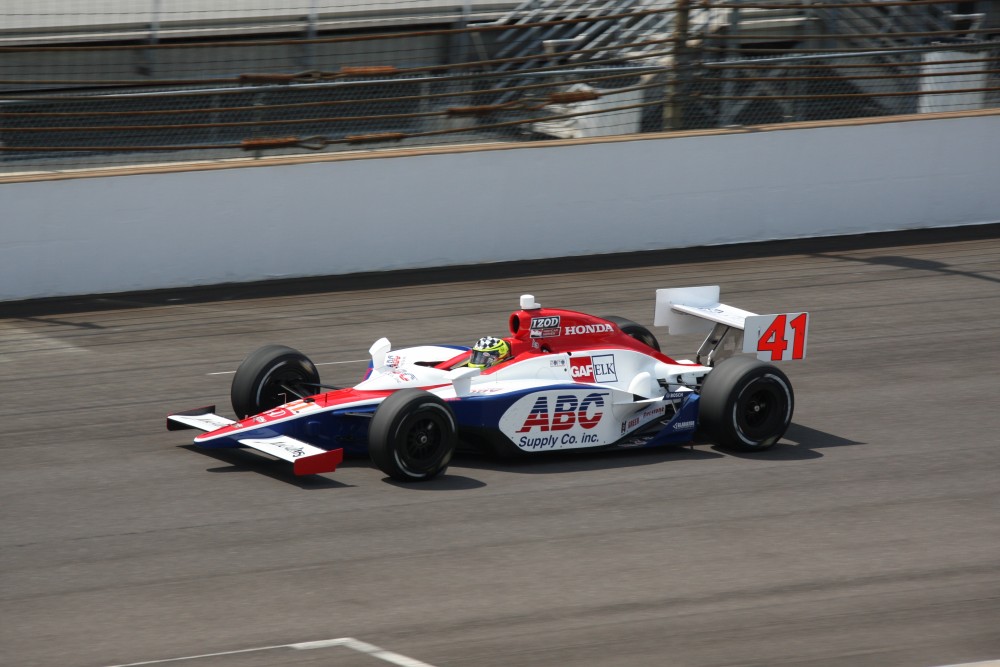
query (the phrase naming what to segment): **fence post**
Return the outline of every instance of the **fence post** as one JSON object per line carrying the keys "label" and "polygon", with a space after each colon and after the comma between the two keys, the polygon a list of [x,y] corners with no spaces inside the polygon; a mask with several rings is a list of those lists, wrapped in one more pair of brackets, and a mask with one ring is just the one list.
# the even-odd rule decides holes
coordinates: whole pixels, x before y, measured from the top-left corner
{"label": "fence post", "polygon": [[690,56],[688,46],[690,23],[690,0],[676,0],[673,42],[673,76],[668,85],[667,101],[664,107],[663,128],[677,130],[683,129],[685,121],[684,107],[689,86],[690,70]]}
{"label": "fence post", "polygon": [[[150,13],[150,18],[148,26],[148,36],[146,41],[149,45],[154,46],[158,43],[159,37],[161,18],[161,0],[151,0]],[[149,49],[139,49],[136,56],[138,61],[136,67],[137,72],[141,75],[151,77],[155,75],[156,55],[156,51]]]}
{"label": "fence post", "polygon": [[317,63],[316,54],[316,45],[314,41],[318,36],[318,19],[319,13],[317,4],[317,0],[310,0],[309,12],[307,17],[306,36],[308,42],[305,48],[304,59],[304,64],[306,69],[318,69],[321,67]]}

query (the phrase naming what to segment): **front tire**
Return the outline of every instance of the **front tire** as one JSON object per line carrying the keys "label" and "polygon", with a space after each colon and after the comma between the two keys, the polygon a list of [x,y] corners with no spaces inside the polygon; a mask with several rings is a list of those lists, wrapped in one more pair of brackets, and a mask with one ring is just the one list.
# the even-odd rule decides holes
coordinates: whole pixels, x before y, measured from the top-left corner
{"label": "front tire", "polygon": [[749,357],[732,357],[721,362],[706,376],[700,393],[699,426],[706,435],[720,447],[740,451],[762,451],[777,443],[790,425],[794,407],[794,394],[787,376],[774,366]]}
{"label": "front tire", "polygon": [[305,396],[314,394],[320,382],[318,371],[309,358],[295,349],[281,345],[270,344],[260,348],[248,355],[238,367],[231,386],[231,400],[233,408],[239,419],[266,411],[297,398],[297,394]]}
{"label": "front tire", "polygon": [[434,395],[420,389],[402,389],[388,396],[377,408],[369,430],[369,449],[371,458],[377,467],[393,479],[404,482],[417,482],[431,479],[444,471],[452,458],[457,442],[457,425],[453,414],[446,402]]}

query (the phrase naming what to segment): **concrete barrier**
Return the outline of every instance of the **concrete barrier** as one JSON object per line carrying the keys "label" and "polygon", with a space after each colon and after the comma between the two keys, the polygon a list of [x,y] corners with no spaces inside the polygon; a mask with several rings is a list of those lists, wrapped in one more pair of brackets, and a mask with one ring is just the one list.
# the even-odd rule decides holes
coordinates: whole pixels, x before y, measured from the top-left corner
{"label": "concrete barrier", "polygon": [[765,240],[984,223],[1000,221],[1000,114],[715,134],[369,159],[0,184],[0,301],[463,264],[596,254]]}

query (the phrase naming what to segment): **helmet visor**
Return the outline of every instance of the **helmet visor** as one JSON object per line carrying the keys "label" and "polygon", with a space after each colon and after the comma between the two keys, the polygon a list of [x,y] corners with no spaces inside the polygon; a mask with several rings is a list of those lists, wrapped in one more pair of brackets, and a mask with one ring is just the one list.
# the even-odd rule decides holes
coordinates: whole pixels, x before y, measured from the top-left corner
{"label": "helmet visor", "polygon": [[488,367],[496,363],[499,359],[500,353],[500,349],[492,349],[490,350],[473,350],[469,363],[469,367],[479,367],[481,368]]}

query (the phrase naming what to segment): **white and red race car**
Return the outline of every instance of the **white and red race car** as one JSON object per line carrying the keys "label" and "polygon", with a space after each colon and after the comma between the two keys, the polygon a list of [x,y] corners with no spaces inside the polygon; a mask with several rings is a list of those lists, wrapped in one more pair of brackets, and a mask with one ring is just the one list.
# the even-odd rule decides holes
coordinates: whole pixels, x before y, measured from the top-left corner
{"label": "white and red race car", "polygon": [[533,452],[650,447],[690,442],[696,430],[721,447],[747,451],[763,450],[777,443],[791,422],[794,394],[786,374],[769,362],[805,358],[809,313],[758,315],[720,303],[718,286],[657,289],[654,326],[666,326],[670,334],[709,332],[694,361],[676,360],[662,353],[648,328],[617,316],[599,317],[568,310],[543,308],[531,294],[520,297],[520,308],[508,317],[510,358],[488,368],[469,368],[470,348],[445,345],[426,345],[393,350],[387,338],[380,339],[370,348],[371,362],[363,381],[353,387],[332,389],[322,385],[315,364],[298,351],[281,345],[267,345],[250,354],[240,365],[232,382],[231,399],[238,422],[216,414],[214,406],[168,415],[167,429],[195,428],[204,431],[193,442],[203,448],[246,447],[292,463],[296,475],[334,472],[345,451],[368,451],[373,462],[391,478],[402,481],[427,481],[446,469],[458,444],[501,452]]}

